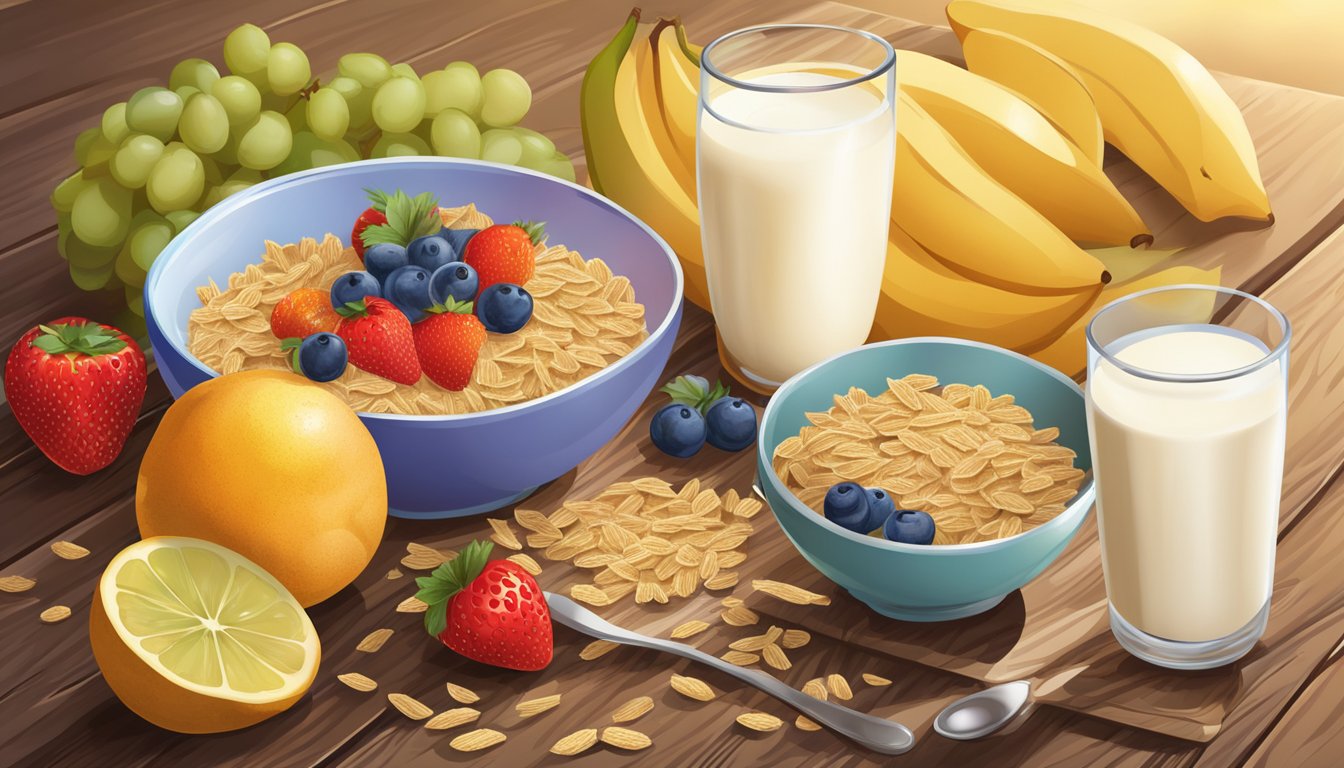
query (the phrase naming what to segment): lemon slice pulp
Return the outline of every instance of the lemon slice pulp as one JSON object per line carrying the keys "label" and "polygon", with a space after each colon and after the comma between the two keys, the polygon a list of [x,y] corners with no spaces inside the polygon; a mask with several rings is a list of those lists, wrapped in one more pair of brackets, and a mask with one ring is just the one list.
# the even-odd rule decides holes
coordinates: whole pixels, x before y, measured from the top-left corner
{"label": "lemon slice pulp", "polygon": [[252,724],[287,708],[306,691],[315,675],[320,656],[318,635],[303,609],[284,587],[263,569],[233,551],[202,540],[177,537],[156,537],[133,544],[114,558],[100,580],[91,615],[91,635],[95,656],[109,684],[122,700],[144,718],[171,730],[194,733],[230,730]]}

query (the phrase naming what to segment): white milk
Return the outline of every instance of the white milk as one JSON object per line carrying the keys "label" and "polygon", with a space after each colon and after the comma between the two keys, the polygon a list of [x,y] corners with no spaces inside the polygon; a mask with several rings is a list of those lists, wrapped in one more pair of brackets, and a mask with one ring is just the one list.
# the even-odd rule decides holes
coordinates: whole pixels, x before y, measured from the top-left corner
{"label": "white milk", "polygon": [[[698,182],[705,263],[713,312],[728,353],[749,377],[776,385],[813,363],[865,343],[874,315],[885,261],[895,140],[893,111],[872,82],[830,91],[782,94],[728,89],[710,96],[710,108],[724,118],[751,128],[728,124],[702,108],[698,142]],[[738,76],[740,80],[772,85],[808,85],[841,81],[838,77],[812,72],[779,72],[777,68],[770,73]]]}
{"label": "white milk", "polygon": [[[1190,642],[1216,640],[1246,626],[1266,604],[1271,588],[1283,465],[1286,415],[1284,377],[1278,360],[1249,375],[1225,381],[1168,383],[1135,377],[1101,358],[1087,387],[1104,569],[1109,600],[1123,618],[1143,632],[1164,639]],[[1112,353],[1122,362],[1150,372],[1197,374],[1231,370],[1261,361],[1268,352],[1261,342],[1228,329],[1197,325],[1151,335],[1143,333],[1117,341]]]}

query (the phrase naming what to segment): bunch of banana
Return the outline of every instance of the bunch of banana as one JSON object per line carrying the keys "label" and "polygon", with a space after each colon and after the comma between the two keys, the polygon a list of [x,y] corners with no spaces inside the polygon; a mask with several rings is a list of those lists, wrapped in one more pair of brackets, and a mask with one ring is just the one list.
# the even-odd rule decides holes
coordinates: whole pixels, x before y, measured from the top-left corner
{"label": "bunch of banana", "polygon": [[969,68],[1021,94],[1058,125],[1082,123],[1076,89],[1058,87],[1069,79],[1059,73],[1060,66],[1082,83],[1095,106],[1105,138],[1165,188],[1192,214],[1205,222],[1230,215],[1272,222],[1267,195],[1260,176],[1254,146],[1240,111],[1207,70],[1184,49],[1148,29],[1087,9],[1036,0],[952,0],[946,10],[951,26],[964,45]]}

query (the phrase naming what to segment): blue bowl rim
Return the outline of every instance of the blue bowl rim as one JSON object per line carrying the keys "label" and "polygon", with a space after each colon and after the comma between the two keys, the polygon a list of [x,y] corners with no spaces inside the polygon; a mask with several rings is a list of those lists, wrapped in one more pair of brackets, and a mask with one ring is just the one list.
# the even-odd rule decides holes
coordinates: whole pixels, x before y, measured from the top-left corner
{"label": "blue bowl rim", "polygon": [[[613,201],[586,187],[530,169],[471,159],[414,156],[365,160],[319,167],[264,181],[224,200],[204,212],[170,243],[155,261],[147,275],[143,291],[146,322],[155,328],[160,325],[155,315],[152,294],[169,262],[201,235],[200,230],[225,217],[244,205],[314,176],[321,176],[353,166],[379,165],[392,167],[416,165],[479,166],[537,178],[572,188],[634,223],[658,245],[668,259],[675,275],[675,290],[667,312],[657,327],[631,352],[599,371],[564,388],[538,398],[499,408],[464,414],[404,414],[357,412],[361,418],[394,421],[432,422],[489,420],[562,398],[581,388],[615,375],[641,357],[666,333],[677,317],[684,295],[684,275],[678,258],[666,241],[641,220]],[[207,366],[166,334],[161,334],[165,343],[207,377],[216,378],[222,374]]]}
{"label": "blue bowl rim", "polygon": [[[812,525],[832,535],[837,535],[863,545],[886,551],[939,556],[950,556],[1003,549],[1034,536],[1041,536],[1045,530],[1068,526],[1076,527],[1091,508],[1095,498],[1094,473],[1086,477],[1078,492],[1059,515],[1043,524],[1013,536],[968,544],[924,545],[905,544],[850,531],[832,523],[801,502],[776,475],[764,441],[757,440],[757,462],[766,476],[765,481],[789,505]],[[1083,391],[1075,381],[1052,368],[1021,354],[993,345],[956,338],[929,336],[905,338],[867,344],[838,354],[811,366],[787,380],[771,398],[763,414],[759,434],[764,435],[779,403],[790,391],[815,372],[847,357],[870,349],[921,343],[935,343],[978,348],[1005,355],[1020,362],[1026,363],[1069,387],[1081,399],[1085,399]],[[771,504],[771,512],[778,518],[778,513]]]}

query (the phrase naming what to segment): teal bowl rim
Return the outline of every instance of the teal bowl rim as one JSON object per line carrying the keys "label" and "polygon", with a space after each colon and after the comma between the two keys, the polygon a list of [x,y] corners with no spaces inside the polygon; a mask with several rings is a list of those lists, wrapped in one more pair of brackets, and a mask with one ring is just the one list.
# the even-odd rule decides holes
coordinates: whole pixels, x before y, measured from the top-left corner
{"label": "teal bowl rim", "polygon": [[[384,165],[388,166],[428,164],[480,166],[532,177],[571,188],[591,198],[631,221],[658,245],[669,262],[675,276],[675,290],[667,312],[656,329],[650,329],[646,338],[630,352],[604,368],[560,390],[516,404],[477,412],[457,414],[411,414],[356,412],[361,418],[390,421],[435,422],[470,421],[488,421],[567,397],[577,390],[613,376],[647,353],[656,341],[664,335],[677,317],[684,295],[685,280],[680,261],[668,243],[643,221],[615,202],[591,189],[544,173],[520,167],[472,159],[414,156],[362,160],[310,169],[267,180],[225,199],[200,215],[181,234],[174,238],[155,261],[146,277],[144,288],[147,323],[153,313],[150,297],[168,263],[199,238],[206,224],[222,219],[255,200],[314,176],[321,176],[354,166]],[[187,349],[165,333],[163,339],[189,363],[211,378],[218,378],[222,374],[203,363]]]}
{"label": "teal bowl rim", "polygon": [[[968,544],[924,545],[905,544],[850,531],[832,523],[803,503],[787,487],[776,474],[764,440],[758,440],[756,449],[759,474],[765,473],[764,481],[810,524],[829,534],[838,535],[859,544],[886,551],[936,556],[950,556],[1008,548],[1029,537],[1046,535],[1045,531],[1066,527],[1076,529],[1092,508],[1096,492],[1094,474],[1086,477],[1077,494],[1067,504],[1065,510],[1050,521],[1013,536]],[[978,348],[1001,354],[1031,366],[1064,384],[1084,401],[1085,394],[1075,381],[1052,368],[1026,356],[994,345],[948,337],[927,336],[898,339],[868,344],[841,353],[815,364],[790,378],[771,397],[763,413],[759,434],[765,435],[780,402],[813,373],[852,355],[861,354],[870,349],[921,343],[931,343]],[[780,514],[766,499],[775,517]]]}

